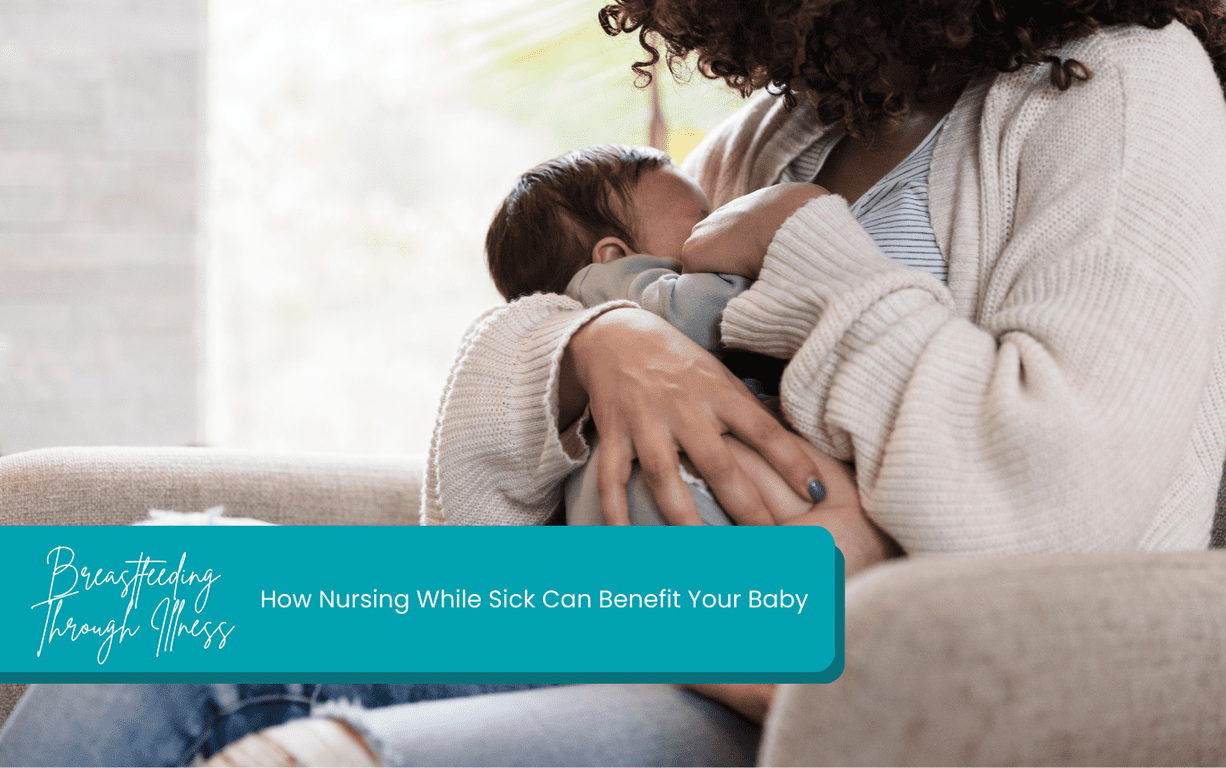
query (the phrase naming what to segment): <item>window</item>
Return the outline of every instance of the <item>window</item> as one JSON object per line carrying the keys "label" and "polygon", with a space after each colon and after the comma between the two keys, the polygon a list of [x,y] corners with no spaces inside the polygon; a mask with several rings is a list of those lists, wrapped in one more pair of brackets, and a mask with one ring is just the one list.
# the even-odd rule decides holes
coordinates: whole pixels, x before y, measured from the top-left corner
{"label": "window", "polygon": [[[651,93],[635,87],[629,66],[639,53],[635,36],[605,37],[595,19],[600,2],[567,0],[212,0],[209,7],[208,139],[206,440],[211,446],[368,452],[425,452],[439,397],[462,332],[481,311],[501,301],[485,272],[482,245],[489,218],[519,172],[573,147],[600,142],[646,143]],[[698,76],[681,86],[660,78],[671,153],[678,159],[740,103],[739,96]]]}

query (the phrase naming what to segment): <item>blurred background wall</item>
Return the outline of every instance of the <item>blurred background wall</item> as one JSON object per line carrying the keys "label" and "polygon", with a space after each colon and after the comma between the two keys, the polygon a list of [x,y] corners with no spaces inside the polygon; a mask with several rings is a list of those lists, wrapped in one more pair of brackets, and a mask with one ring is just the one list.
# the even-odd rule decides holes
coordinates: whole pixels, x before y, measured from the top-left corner
{"label": "blurred background wall", "polygon": [[197,329],[202,80],[204,0],[3,0],[0,4],[0,450],[6,453],[50,445],[145,444],[184,445],[201,438],[197,379],[202,370]]}
{"label": "blurred background wall", "polygon": [[[486,275],[482,247],[489,218],[517,175],[543,159],[594,142],[647,143],[650,92],[636,87],[630,64],[641,54],[634,36],[606,37],[595,21],[602,0],[0,0],[0,452],[56,445],[185,445],[356,452],[424,452],[457,342],[475,316],[501,301]],[[677,161],[740,103],[738,97],[696,75],[681,85],[661,77],[667,148]]]}

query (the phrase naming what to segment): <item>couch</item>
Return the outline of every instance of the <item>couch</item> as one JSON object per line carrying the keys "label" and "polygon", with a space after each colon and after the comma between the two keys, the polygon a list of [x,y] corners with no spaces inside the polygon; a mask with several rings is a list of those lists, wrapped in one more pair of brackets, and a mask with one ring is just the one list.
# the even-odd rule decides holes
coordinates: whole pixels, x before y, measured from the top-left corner
{"label": "couch", "polygon": [[[1200,552],[1036,555],[981,559],[908,558],[872,568],[848,581],[846,605],[846,666],[835,684],[782,686],[768,719],[760,759],[770,765],[1226,765],[1226,550]],[[0,524],[127,524],[145,517],[150,507],[193,512],[224,503],[227,514],[282,524],[416,524],[422,458],[254,452],[199,448],[56,448],[0,457]],[[6,717],[25,686],[0,685],[0,723]],[[1213,537],[1217,548],[1226,543],[1226,494],[1222,493]]]}

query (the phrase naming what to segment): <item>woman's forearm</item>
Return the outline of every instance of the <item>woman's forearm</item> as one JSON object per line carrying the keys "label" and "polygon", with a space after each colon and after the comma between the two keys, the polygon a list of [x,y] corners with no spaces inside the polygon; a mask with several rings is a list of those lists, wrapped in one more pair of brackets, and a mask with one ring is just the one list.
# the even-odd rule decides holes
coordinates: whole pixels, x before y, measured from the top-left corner
{"label": "woman's forearm", "polygon": [[809,512],[785,521],[783,525],[816,525],[825,528],[830,534],[844,558],[845,575],[848,579],[855,574],[871,566],[905,554],[896,542],[878,526],[868,519],[863,510],[857,507],[843,506],[831,509],[815,508]]}
{"label": "woman's forearm", "polygon": [[442,401],[423,485],[423,522],[430,524],[539,524],[548,521],[559,507],[561,480],[588,457],[580,441],[562,441],[559,409],[569,411],[561,417],[573,423],[584,407],[576,402],[573,369],[570,365],[571,386],[565,385],[562,359],[573,333],[616,304],[585,310],[575,301],[559,295],[537,294],[491,311],[474,323],[462,341]]}

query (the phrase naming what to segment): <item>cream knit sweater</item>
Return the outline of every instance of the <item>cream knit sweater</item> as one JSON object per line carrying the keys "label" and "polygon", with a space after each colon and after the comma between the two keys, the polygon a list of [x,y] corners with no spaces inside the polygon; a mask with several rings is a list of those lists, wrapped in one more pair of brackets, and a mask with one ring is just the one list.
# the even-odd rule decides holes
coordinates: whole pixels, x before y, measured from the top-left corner
{"label": "cream knit sweater", "polygon": [[[932,160],[929,191],[931,221],[949,265],[949,285],[883,256],[836,195],[814,200],[792,216],[774,237],[758,282],[729,305],[721,330],[726,343],[793,359],[782,380],[784,409],[799,433],[838,458],[854,460],[864,507],[911,554],[1204,548],[1207,544],[1226,443],[1226,106],[1203,48],[1187,29],[1174,23],[1163,30],[1112,27],[1061,51],[1091,67],[1093,78],[1062,93],[1049,84],[1047,66],[984,78],[968,87],[949,117]],[[537,524],[558,508],[560,479],[587,457],[577,430],[558,435],[556,391],[560,358],[571,333],[612,304],[588,310],[561,296],[538,295],[489,311],[469,329],[448,382],[431,448],[422,512],[423,523]],[[777,99],[761,97],[720,128],[686,162],[716,205],[771,183],[812,139],[816,118],[805,104],[788,114]]]}

